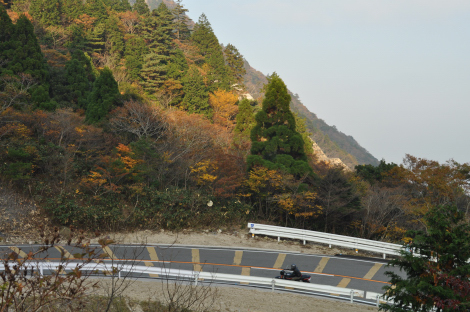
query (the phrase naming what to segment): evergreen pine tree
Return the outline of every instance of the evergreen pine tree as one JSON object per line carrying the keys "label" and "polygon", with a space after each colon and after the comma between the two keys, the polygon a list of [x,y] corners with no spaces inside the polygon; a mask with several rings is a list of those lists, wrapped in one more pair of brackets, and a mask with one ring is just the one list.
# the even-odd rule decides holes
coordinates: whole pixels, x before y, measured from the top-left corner
{"label": "evergreen pine tree", "polygon": [[86,38],[87,50],[92,52],[99,53],[100,53],[105,50],[106,44],[106,26],[104,23],[100,23],[95,26],[91,32],[89,32]]}
{"label": "evergreen pine tree", "polygon": [[234,132],[244,138],[249,138],[251,133],[252,129],[256,123],[251,101],[247,99],[243,99],[239,104],[239,109],[238,113],[236,117],[236,124]]}
{"label": "evergreen pine tree", "polygon": [[114,16],[110,16],[106,21],[104,25],[105,27],[105,44],[106,50],[112,57],[114,62],[117,63],[122,57],[125,47],[124,38],[123,34],[119,28],[119,19]]}
{"label": "evergreen pine tree", "polygon": [[4,67],[6,67],[8,62],[9,58],[13,52],[12,49],[13,49],[12,42],[12,38],[14,31],[14,26],[5,8],[0,6],[0,75],[2,72]]}
{"label": "evergreen pine tree", "polygon": [[143,62],[143,56],[148,54],[148,48],[143,38],[139,36],[132,36],[126,41],[125,56],[125,62],[127,70],[129,77],[133,80],[140,80],[140,72],[142,68]]}
{"label": "evergreen pine tree", "polygon": [[92,84],[90,80],[89,80],[91,68],[89,66],[88,61],[82,51],[77,50],[73,54],[71,60],[66,63],[65,71],[66,71],[65,77],[67,85],[67,90],[68,100],[73,103],[80,108],[86,109],[87,105],[87,99],[89,94],[91,90]]}
{"label": "evergreen pine tree", "polygon": [[158,8],[152,12],[152,16],[148,18],[146,23],[142,26],[142,35],[148,44],[149,52],[144,58],[144,63],[142,67],[141,74],[143,81],[142,85],[147,92],[154,93],[158,90],[166,79],[167,71],[167,65],[170,58],[170,54],[173,47],[172,38],[173,26],[172,19],[174,17],[163,2]]}
{"label": "evergreen pine tree", "polygon": [[205,61],[210,67],[210,72],[207,74],[210,81],[209,89],[212,91],[219,89],[230,90],[230,84],[227,69],[225,65],[224,57],[222,49],[205,14],[202,14],[199,19],[198,23],[196,23],[194,30],[191,36],[191,39],[198,48],[205,59]]}
{"label": "evergreen pine tree", "polygon": [[237,84],[241,85],[243,82],[243,77],[246,73],[246,70],[244,66],[244,61],[243,57],[239,52],[237,48],[231,44],[228,44],[224,51],[225,59],[227,66],[230,85]]}
{"label": "evergreen pine tree", "polygon": [[470,257],[470,225],[463,214],[456,206],[444,206],[432,207],[426,215],[423,222],[426,227],[426,231],[411,231],[406,234],[413,239],[409,244],[405,245],[400,257],[392,260],[389,265],[400,269],[400,274],[395,273],[399,270],[385,272],[391,278],[390,285],[384,287],[385,297],[389,302],[381,305],[381,311],[403,312],[408,311],[443,311],[447,312],[454,311],[470,311],[469,293],[470,285],[470,265],[468,261]]}
{"label": "evergreen pine tree", "polygon": [[80,15],[84,14],[84,8],[83,1],[81,0],[62,0],[62,10],[66,18],[70,21],[72,21],[79,18]]}
{"label": "evergreen pine tree", "polygon": [[97,23],[103,23],[108,17],[108,15],[105,4],[104,4],[103,0],[87,0],[86,2],[85,9],[85,13],[92,17],[96,17],[97,19]]}
{"label": "evergreen pine tree", "polygon": [[0,43],[3,43],[8,42],[11,38],[12,34],[14,30],[14,26],[6,10],[3,6],[0,6]]}
{"label": "evergreen pine tree", "polygon": [[99,77],[94,82],[92,90],[88,97],[88,104],[86,112],[86,121],[89,123],[95,123],[101,121],[108,113],[115,103],[119,95],[118,85],[113,76],[112,72],[109,68],[105,67],[100,73]]}
{"label": "evergreen pine tree", "polygon": [[87,46],[89,43],[83,27],[84,26],[78,25],[73,24],[68,27],[69,35],[70,33],[69,38],[66,44],[66,45],[70,50],[74,50],[76,49],[80,50],[84,50],[88,47]]}
{"label": "evergreen pine tree", "polygon": [[45,60],[34,32],[34,27],[27,17],[25,15],[21,15],[16,24],[9,45],[11,50],[5,51],[6,57],[8,61],[6,68],[14,74],[24,73],[29,74],[40,83],[47,83],[48,73]]}
{"label": "evergreen pine tree", "polygon": [[29,12],[35,20],[39,22],[43,25],[51,25],[55,26],[60,24],[61,20],[62,8],[62,2],[59,0],[32,0],[31,3]]}
{"label": "evergreen pine tree", "polygon": [[167,76],[177,81],[181,81],[181,80],[185,75],[189,67],[183,52],[179,49],[175,49],[172,53],[172,54],[169,61],[167,69]]}
{"label": "evergreen pine tree", "polygon": [[314,153],[312,141],[310,138],[311,134],[308,130],[305,123],[306,119],[305,118],[301,118],[297,113],[294,113],[295,120],[296,126],[296,130],[302,137],[304,144],[304,150],[306,155],[313,155]]}
{"label": "evergreen pine tree", "polygon": [[120,0],[118,6],[117,4],[117,9],[115,9],[116,11],[121,12],[131,11],[132,10],[132,6],[130,4],[128,0]]}
{"label": "evergreen pine tree", "polygon": [[137,12],[140,15],[146,15],[150,14],[150,11],[148,6],[145,0],[136,0],[132,8],[132,10]]}
{"label": "evergreen pine tree", "polygon": [[188,71],[183,79],[182,78],[184,96],[182,104],[183,108],[187,110],[188,112],[201,114],[209,118],[212,118],[212,110],[209,104],[208,99],[209,99],[208,92],[204,83],[204,79],[197,68],[193,66]]}
{"label": "evergreen pine tree", "polygon": [[275,73],[268,78],[268,84],[262,106],[262,110],[255,115],[256,124],[251,133],[251,139],[252,143],[251,154],[247,159],[248,166],[251,168],[256,165],[260,165],[270,169],[281,169],[296,176],[300,176],[313,172],[308,164],[304,149],[304,143],[301,136],[296,130],[295,118],[289,107],[291,99],[286,86],[280,77]]}
{"label": "evergreen pine tree", "polygon": [[131,8],[131,7],[128,1],[129,0],[103,0],[104,4],[112,10],[116,11],[117,12],[124,12],[132,9]]}
{"label": "evergreen pine tree", "polygon": [[188,39],[190,35],[190,31],[188,25],[188,18],[186,14],[188,11],[182,4],[182,0],[176,0],[176,5],[172,10],[172,12],[174,16],[175,34],[176,38],[180,40],[184,40]]}

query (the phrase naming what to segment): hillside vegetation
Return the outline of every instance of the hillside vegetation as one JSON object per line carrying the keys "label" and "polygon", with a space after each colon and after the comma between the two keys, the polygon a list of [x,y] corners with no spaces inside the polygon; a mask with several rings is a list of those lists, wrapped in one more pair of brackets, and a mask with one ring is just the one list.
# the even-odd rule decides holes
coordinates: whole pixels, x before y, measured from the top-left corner
{"label": "hillside vegetation", "polygon": [[[275,73],[267,77],[256,75],[233,44],[221,45],[204,14],[192,28],[182,1],[160,3],[152,12],[143,0],[89,0],[18,0],[3,2],[0,12],[0,177],[3,188],[17,192],[39,207],[45,222],[94,230],[110,230],[216,228],[227,226],[244,226],[247,220],[394,241],[403,239],[407,229],[423,228],[423,216],[431,206],[450,202],[468,215],[470,165],[450,161],[444,164],[407,155],[403,164],[375,163],[374,159],[351,138],[328,126],[305,108],[297,97],[291,95],[281,78]],[[353,172],[317,161],[308,137],[310,133],[327,154],[341,158],[351,167],[358,164]],[[0,223],[0,232],[13,223]],[[255,100],[244,99],[246,93],[254,94]]]}

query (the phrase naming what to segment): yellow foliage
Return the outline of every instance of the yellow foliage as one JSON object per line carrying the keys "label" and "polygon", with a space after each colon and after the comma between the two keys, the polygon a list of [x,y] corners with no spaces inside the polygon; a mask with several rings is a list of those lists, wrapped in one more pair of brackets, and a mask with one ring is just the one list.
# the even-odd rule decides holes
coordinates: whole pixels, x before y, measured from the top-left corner
{"label": "yellow foliage", "polygon": [[253,193],[260,194],[267,191],[269,194],[270,190],[265,190],[269,187],[273,191],[282,191],[285,187],[284,182],[290,179],[276,170],[270,170],[264,167],[255,167],[250,171],[248,180],[245,183],[246,185]]}
{"label": "yellow foliage", "polygon": [[195,166],[190,166],[191,172],[191,173],[195,174],[195,179],[198,185],[205,185],[209,184],[213,182],[217,179],[217,176],[212,174],[214,171],[218,169],[216,163],[212,162],[209,160],[199,161]]}
{"label": "yellow foliage", "polygon": [[236,105],[238,100],[238,96],[230,92],[220,89],[209,95],[209,105],[213,108],[214,114],[214,118],[218,118],[222,119],[224,124],[230,124],[230,121],[234,120],[234,119],[238,112],[238,106]]}
{"label": "yellow foliage", "polygon": [[18,123],[15,129],[15,132],[16,136],[21,138],[24,139],[28,139],[31,133],[30,129],[25,125],[20,123],[19,125]]}

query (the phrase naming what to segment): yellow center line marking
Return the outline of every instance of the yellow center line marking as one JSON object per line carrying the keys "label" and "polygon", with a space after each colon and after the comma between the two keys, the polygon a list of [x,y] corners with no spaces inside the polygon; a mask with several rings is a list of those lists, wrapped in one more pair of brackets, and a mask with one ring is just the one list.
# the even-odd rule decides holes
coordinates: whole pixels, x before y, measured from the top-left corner
{"label": "yellow center line marking", "polygon": [[[243,266],[241,275],[248,276],[250,276],[250,272],[251,268],[249,267],[244,267]],[[250,283],[246,282],[242,282],[241,284],[247,285]]]}
{"label": "yellow center line marking", "polygon": [[273,267],[273,268],[278,269],[282,268],[284,261],[286,257],[286,254],[281,254],[283,253],[279,254]]}
{"label": "yellow center line marking", "polygon": [[[150,259],[157,262],[159,261],[158,256],[156,252],[154,247],[147,247],[147,250],[149,254]],[[154,266],[152,262],[144,261],[146,262],[144,262],[146,266],[152,267]],[[158,277],[158,274],[149,274],[149,276],[154,277]]]}
{"label": "yellow center line marking", "polygon": [[10,247],[9,248],[21,257],[24,258],[28,258],[28,255],[23,251],[19,248],[14,246]]}
{"label": "yellow center line marking", "polygon": [[364,277],[366,279],[372,279],[379,270],[383,265],[384,264],[379,263],[375,263],[375,264]]}
{"label": "yellow center line marking", "polygon": [[351,279],[349,278],[343,278],[339,283],[337,286],[337,287],[346,288],[351,281]]}
{"label": "yellow center line marking", "polygon": [[243,252],[244,251],[235,251],[235,257],[234,255],[233,265],[240,265],[242,260]]}
{"label": "yellow center line marking", "polygon": [[[337,286],[337,287],[346,288],[349,283],[350,283],[351,279],[349,278],[343,278],[339,283]],[[331,293],[331,295],[338,296],[339,296],[339,294]]]}
{"label": "yellow center line marking", "polygon": [[110,258],[113,260],[117,260],[117,258],[114,254],[110,247],[108,246],[107,246],[103,248],[103,250],[108,256]]}
{"label": "yellow center line marking", "polygon": [[[160,260],[156,261],[150,260],[138,260],[144,262],[157,262],[168,263],[191,264],[200,264],[198,265],[205,264],[214,266],[237,267],[244,267],[257,269],[272,270],[277,270],[274,268],[262,267],[227,264],[213,263],[204,262],[204,263],[197,262],[181,261],[168,261]],[[385,284],[389,284],[391,283],[377,280],[373,280],[357,277],[326,273],[321,273],[306,271],[302,271],[303,273],[308,274],[315,274],[328,276],[335,277],[341,277],[349,279],[361,280]],[[42,260],[48,261],[53,260],[62,260],[59,258],[46,258]],[[114,259],[120,261],[135,261],[135,259]],[[113,259],[103,259],[103,261],[109,261]],[[7,260],[5,259],[0,259],[1,260]]]}
{"label": "yellow center line marking", "polygon": [[316,273],[322,273],[325,267],[330,259],[329,257],[322,257],[322,258],[317,266],[314,271]]}
{"label": "yellow center line marking", "polygon": [[201,272],[202,270],[202,268],[200,264],[199,264],[200,262],[199,249],[192,249],[192,259],[194,270],[195,271]]}
{"label": "yellow center line marking", "polygon": [[55,246],[55,248],[62,254],[60,255],[66,259],[75,259],[74,256],[69,253],[64,247],[60,246]]}

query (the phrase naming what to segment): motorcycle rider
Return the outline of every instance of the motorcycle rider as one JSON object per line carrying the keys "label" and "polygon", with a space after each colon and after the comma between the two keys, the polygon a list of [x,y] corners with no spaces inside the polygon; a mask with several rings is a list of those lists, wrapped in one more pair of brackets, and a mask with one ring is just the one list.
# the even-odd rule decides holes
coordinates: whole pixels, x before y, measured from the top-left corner
{"label": "motorcycle rider", "polygon": [[291,267],[291,272],[292,270],[291,276],[293,280],[298,280],[300,279],[302,275],[300,271],[295,264],[292,264]]}

